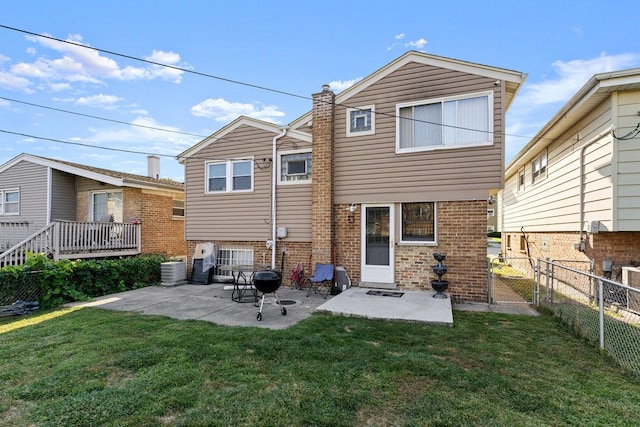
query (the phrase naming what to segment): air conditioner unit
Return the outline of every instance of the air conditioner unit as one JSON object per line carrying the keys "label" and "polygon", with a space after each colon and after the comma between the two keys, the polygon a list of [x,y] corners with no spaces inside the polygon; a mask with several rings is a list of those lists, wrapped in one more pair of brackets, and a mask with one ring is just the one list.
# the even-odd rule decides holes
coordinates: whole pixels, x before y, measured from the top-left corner
{"label": "air conditioner unit", "polygon": [[175,262],[169,262],[161,263],[161,286],[175,286],[187,283],[186,276],[186,264],[183,262],[177,261]]}
{"label": "air conditioner unit", "polygon": [[[622,266],[622,283],[632,288],[640,289],[640,268],[628,266]],[[640,291],[636,292],[631,291],[627,291],[629,295],[627,300],[628,302],[628,309],[640,314]]]}

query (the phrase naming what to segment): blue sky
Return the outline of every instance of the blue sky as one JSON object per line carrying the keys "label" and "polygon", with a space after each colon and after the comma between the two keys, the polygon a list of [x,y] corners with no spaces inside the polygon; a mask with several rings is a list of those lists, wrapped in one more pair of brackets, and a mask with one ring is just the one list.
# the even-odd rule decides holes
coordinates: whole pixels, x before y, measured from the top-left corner
{"label": "blue sky", "polygon": [[[589,1],[404,1],[400,2],[294,1],[120,1],[22,0],[2,3],[1,25],[198,72],[308,97],[327,83],[337,92],[410,50],[414,50],[528,73],[527,79],[507,115],[507,163],[594,73],[640,67],[640,39],[633,17],[639,4],[637,0]],[[180,153],[242,114],[286,125],[312,108],[309,99],[289,96],[65,44],[0,27],[0,165],[23,152],[146,175],[146,154],[129,154],[114,150],[130,150],[171,156]],[[161,176],[183,181],[183,167],[169,157],[161,157]],[[56,109],[146,126],[138,127],[52,110]],[[45,140],[41,138],[109,148],[105,150]]]}

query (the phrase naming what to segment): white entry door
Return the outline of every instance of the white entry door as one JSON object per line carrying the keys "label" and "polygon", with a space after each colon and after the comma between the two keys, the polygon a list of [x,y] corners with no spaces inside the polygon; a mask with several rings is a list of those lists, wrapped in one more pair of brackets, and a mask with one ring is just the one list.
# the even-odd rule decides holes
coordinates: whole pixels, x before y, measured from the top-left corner
{"label": "white entry door", "polygon": [[393,205],[362,205],[361,258],[361,281],[366,282],[386,283],[390,284],[395,283],[394,270],[394,216]]}

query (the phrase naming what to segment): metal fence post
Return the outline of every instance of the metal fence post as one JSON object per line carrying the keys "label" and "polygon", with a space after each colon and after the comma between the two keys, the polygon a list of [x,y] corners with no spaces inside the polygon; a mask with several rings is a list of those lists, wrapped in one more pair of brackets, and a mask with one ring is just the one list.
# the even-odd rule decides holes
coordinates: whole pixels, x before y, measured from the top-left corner
{"label": "metal fence post", "polygon": [[600,349],[603,350],[604,348],[604,316],[603,285],[603,281],[598,279],[598,285],[599,305],[598,303],[599,311],[599,333]]}
{"label": "metal fence post", "polygon": [[537,286],[535,298],[535,302],[536,306],[540,306],[540,292],[541,272],[541,261],[539,257],[537,260],[536,276],[537,274],[536,281],[536,286]]}
{"label": "metal fence post", "polygon": [[488,270],[488,275],[487,280],[488,278],[487,285],[487,300],[488,304],[491,304],[491,291],[492,285],[491,287],[492,273],[492,266],[493,262],[492,258],[487,258]]}

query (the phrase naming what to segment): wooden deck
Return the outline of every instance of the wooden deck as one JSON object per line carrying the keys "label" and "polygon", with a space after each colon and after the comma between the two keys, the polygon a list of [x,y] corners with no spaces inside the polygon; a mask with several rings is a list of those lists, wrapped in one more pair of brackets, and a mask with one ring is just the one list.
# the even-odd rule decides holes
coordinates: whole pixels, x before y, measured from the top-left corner
{"label": "wooden deck", "polygon": [[[96,258],[137,255],[141,253],[141,235],[140,224],[117,223],[111,222],[86,222],[54,221],[46,227],[14,244],[0,254],[0,267],[11,265],[20,265],[25,262],[28,253],[42,253],[55,260],[63,259]],[[17,229],[18,225],[11,229]]]}

